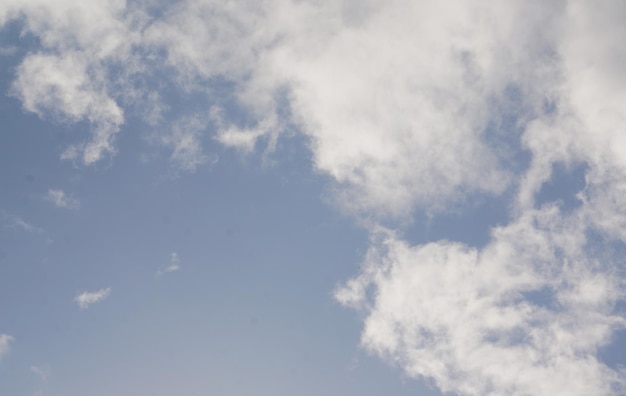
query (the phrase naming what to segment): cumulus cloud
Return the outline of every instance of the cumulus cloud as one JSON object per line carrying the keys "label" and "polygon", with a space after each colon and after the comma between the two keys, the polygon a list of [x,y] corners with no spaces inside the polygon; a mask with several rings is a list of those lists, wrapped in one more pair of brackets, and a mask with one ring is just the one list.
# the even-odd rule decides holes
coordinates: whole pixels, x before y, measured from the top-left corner
{"label": "cumulus cloud", "polygon": [[596,355],[599,347],[609,344],[614,330],[625,328],[626,320],[614,311],[615,303],[624,298],[624,281],[614,275],[612,265],[585,251],[587,242],[581,212],[563,218],[555,204],[525,213],[509,225],[494,230],[491,243],[481,250],[449,240],[413,246],[388,231],[370,248],[361,273],[336,291],[336,298],[342,303],[367,313],[362,339],[365,348],[399,366],[410,376],[431,378],[442,391],[465,395],[603,395],[622,394],[626,383],[621,375],[603,364]]}
{"label": "cumulus cloud", "polygon": [[[490,243],[481,249],[450,241],[413,245],[388,232],[372,245],[360,274],[335,292],[338,301],[366,312],[362,342],[365,348],[403,368],[408,375],[433,379],[440,389],[463,395],[517,394],[547,395],[624,394],[625,378],[597,358],[598,349],[609,344],[615,331],[625,327],[624,317],[616,310],[616,303],[624,300],[624,275],[618,254],[601,253],[612,240],[624,241],[624,187],[626,182],[621,140],[624,124],[622,95],[626,94],[623,77],[614,74],[623,64],[622,50],[616,43],[626,37],[626,33],[614,15],[625,16],[623,5],[609,2],[600,10],[585,2],[570,1],[563,18],[541,10],[553,20],[554,31],[544,29],[521,17],[529,38],[538,33],[550,56],[533,58],[531,52],[500,54],[523,60],[516,78],[507,84],[518,84],[527,111],[516,115],[520,142],[531,154],[530,166],[514,175],[517,193],[509,224],[492,230]],[[555,165],[570,167],[584,163],[586,187],[577,194],[582,206],[565,212],[558,203],[538,204],[537,197],[542,187],[553,178]],[[531,66],[539,70],[537,82],[532,76]],[[448,147],[450,156],[459,152],[453,147]],[[487,81],[495,75],[486,72]],[[590,238],[600,232],[603,238]]]}
{"label": "cumulus cloud", "polygon": [[125,2],[112,0],[90,5],[78,5],[70,1],[53,2],[42,0],[15,1],[11,0],[0,5],[0,24],[11,19],[22,20],[24,33],[33,35],[40,40],[41,48],[28,54],[17,68],[12,93],[21,100],[25,110],[33,112],[45,118],[53,118],[71,122],[86,121],[92,125],[92,136],[90,140],[71,145],[62,153],[62,158],[77,160],[89,165],[115,152],[114,139],[124,119],[124,112],[115,99],[120,95],[113,94],[116,83],[111,79],[107,79],[109,72],[108,68],[119,62],[125,62],[124,71],[132,67],[129,52],[134,36],[127,28],[132,22],[126,19]]}
{"label": "cumulus cloud", "polygon": [[[614,307],[624,299],[623,271],[616,256],[602,248],[626,242],[626,79],[623,72],[626,66],[626,6],[618,0],[593,3],[584,0],[490,2],[486,1],[304,1],[274,0],[229,2],[186,0],[162,6],[154,16],[140,4],[111,0],[88,6],[42,0],[10,1],[0,4],[0,23],[20,17],[26,31],[41,39],[41,49],[29,53],[18,68],[12,90],[28,111],[73,122],[86,120],[92,125],[90,140],[69,147],[62,157],[92,163],[116,151],[115,140],[129,110],[142,111],[153,125],[168,111],[166,90],[147,86],[141,76],[167,76],[166,87],[182,97],[206,97],[206,111],[185,113],[158,142],[172,150],[171,161],[177,168],[192,171],[207,161],[201,138],[210,134],[219,143],[247,153],[260,149],[271,150],[283,133],[294,130],[306,137],[316,171],[329,176],[335,203],[372,231],[372,245],[359,273],[336,291],[338,301],[365,312],[362,346],[415,376],[431,379],[443,390],[463,395],[515,394],[552,395],[623,395],[624,375],[601,363],[596,354],[625,323]],[[510,199],[508,223],[492,229],[490,242],[480,248],[448,240],[419,244],[403,240],[403,227],[416,220],[418,211],[432,217],[484,196]],[[538,197],[559,166],[585,169],[585,187],[576,193],[580,206],[566,210],[558,203],[541,203]],[[108,296],[110,288],[84,294],[85,306]],[[157,273],[176,271],[181,264],[173,253],[171,264]],[[143,110],[138,102],[154,103]]]}
{"label": "cumulus cloud", "polygon": [[172,252],[170,256],[170,264],[167,266],[159,269],[155,275],[160,276],[167,273],[179,271],[181,267],[181,262],[179,257],[177,253],[176,252]]}
{"label": "cumulus cloud", "polygon": [[8,335],[4,334],[0,334],[0,361],[9,351],[10,345],[13,341],[14,343],[14,338]]}
{"label": "cumulus cloud", "polygon": [[46,197],[48,201],[52,202],[56,206],[60,208],[77,209],[80,205],[80,201],[73,197],[67,195],[63,190],[59,189],[49,189]]}
{"label": "cumulus cloud", "polygon": [[94,124],[93,136],[89,142],[73,145],[67,148],[62,155],[62,159],[80,159],[88,165],[101,159],[105,153],[114,153],[113,139],[123,120],[122,111],[112,99],[103,90],[92,86],[94,83],[88,75],[87,61],[82,53],[67,53],[62,57],[57,55],[41,54],[29,55],[19,67],[13,89],[21,100],[25,109],[43,116],[49,111],[68,118],[72,121],[89,120]]}
{"label": "cumulus cloud", "polygon": [[108,298],[111,292],[111,288],[104,288],[93,292],[84,292],[77,295],[73,300],[77,303],[81,310],[87,309],[90,305],[104,300],[104,299]]}

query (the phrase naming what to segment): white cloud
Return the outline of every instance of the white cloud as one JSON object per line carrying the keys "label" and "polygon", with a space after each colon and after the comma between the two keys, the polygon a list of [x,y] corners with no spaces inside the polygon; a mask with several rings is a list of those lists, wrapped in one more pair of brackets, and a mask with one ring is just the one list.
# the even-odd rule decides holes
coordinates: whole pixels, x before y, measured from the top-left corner
{"label": "white cloud", "polygon": [[[228,147],[233,147],[247,154],[254,151],[258,140],[263,137],[270,137],[271,141],[275,142],[280,131],[276,114],[270,113],[267,117],[260,121],[253,127],[244,128],[223,122],[219,109],[215,108],[212,112],[213,117],[219,126],[216,140]],[[273,145],[270,142],[270,147]]]}
{"label": "white cloud", "polygon": [[56,206],[60,208],[77,209],[80,205],[79,200],[73,197],[67,195],[63,190],[59,189],[49,189],[46,198]]}
{"label": "white cloud", "polygon": [[29,55],[19,67],[17,72],[18,76],[14,84],[13,88],[26,110],[34,112],[43,117],[50,111],[62,117],[67,117],[71,121],[88,120],[94,124],[93,136],[89,142],[73,145],[64,151],[62,159],[80,159],[86,164],[91,164],[99,160],[107,153],[115,153],[113,143],[114,137],[123,121],[123,112],[118,106],[105,92],[93,86],[93,82],[88,74],[88,64],[82,53],[67,53],[62,57],[57,55],[37,54]]}
{"label": "white cloud", "polygon": [[77,295],[74,300],[79,306],[81,310],[87,309],[90,305],[104,300],[109,296],[111,292],[111,288],[104,288],[94,292],[84,292]]}
{"label": "white cloud", "polygon": [[[270,151],[284,130],[294,127],[307,138],[316,170],[331,177],[337,205],[371,228],[374,240],[361,273],[336,292],[338,300],[365,311],[364,347],[402,367],[409,375],[431,378],[441,389],[463,395],[510,394],[557,395],[617,395],[625,378],[597,360],[597,352],[624,323],[613,307],[624,298],[623,275],[615,258],[590,243],[588,236],[599,234],[597,244],[626,240],[626,88],[625,5],[618,0],[595,3],[580,0],[491,2],[485,1],[304,1],[276,0],[230,2],[188,0],[164,7],[161,17],[151,20],[137,3],[128,7],[124,1],[103,1],[94,6],[39,0],[10,0],[0,5],[0,22],[21,16],[27,30],[42,40],[42,50],[30,52],[18,68],[13,90],[26,109],[45,117],[56,116],[73,121],[88,120],[93,127],[91,140],[70,147],[63,156],[90,164],[115,151],[114,139],[125,118],[125,111],[150,96],[144,118],[154,123],[167,111],[166,95],[134,82],[133,75],[167,74],[180,95],[212,93],[211,84],[218,80],[232,84],[230,95],[239,107],[237,120],[220,111],[220,101],[208,114],[183,115],[158,142],[171,149],[173,166],[192,171],[207,161],[201,140],[212,121],[215,140],[248,153],[259,148],[262,141]],[[482,249],[448,241],[413,246],[398,236],[417,210],[434,216],[477,195],[512,196],[509,224],[493,230],[491,241]],[[578,193],[581,206],[567,213],[557,205],[538,206],[537,195],[559,165],[585,165],[585,187]],[[523,149],[530,159],[527,169],[511,165]],[[157,273],[176,271],[181,264],[173,254],[171,264]],[[382,223],[398,228],[378,239]],[[14,225],[29,230],[26,222]]]}
{"label": "white cloud", "polygon": [[209,79],[221,76],[238,80],[246,77],[255,66],[259,56],[277,36],[282,24],[274,26],[268,24],[268,16],[280,2],[243,0],[235,3],[227,3],[215,1],[190,0],[177,3],[169,8],[163,18],[152,23],[145,31],[143,37],[145,45],[165,51],[167,64],[175,74],[177,81],[187,90],[191,91],[203,89]]}
{"label": "white cloud", "polygon": [[181,262],[179,257],[177,253],[176,252],[172,252],[170,256],[170,264],[167,266],[158,270],[156,274],[158,276],[160,276],[167,273],[179,271],[181,267]]}
{"label": "white cloud", "polygon": [[626,320],[614,311],[615,303],[624,298],[624,280],[614,276],[613,264],[585,252],[586,236],[582,212],[563,217],[557,206],[546,206],[540,209],[527,212],[509,225],[494,230],[492,242],[481,250],[457,243],[445,241],[414,246],[400,240],[392,233],[383,234],[368,253],[361,274],[337,290],[336,297],[341,303],[364,311],[367,315],[361,343],[368,350],[403,368],[409,376],[431,378],[442,391],[463,395],[620,395],[626,388],[626,379],[602,363],[596,355],[598,348],[609,344],[614,330],[626,328]]}
{"label": "white cloud", "polygon": [[14,342],[14,338],[8,335],[4,334],[0,334],[0,360],[9,352],[10,346],[11,343]]}
{"label": "white cloud", "polygon": [[108,78],[108,67],[122,61],[126,64],[122,68],[125,73],[132,68],[129,50],[136,35],[129,31],[127,25],[134,22],[125,19],[125,2],[113,0],[88,5],[65,1],[32,0],[18,1],[9,0],[0,5],[0,24],[10,18],[20,18],[24,23],[24,31],[32,34],[40,39],[42,49],[29,53],[18,67],[12,91],[22,102],[25,109],[46,118],[51,116],[72,122],[87,120],[92,126],[92,138],[88,141],[71,145],[62,155],[63,159],[79,160],[87,164],[93,163],[115,152],[114,139],[124,119],[123,111],[114,98],[120,94],[113,94],[116,83]]}

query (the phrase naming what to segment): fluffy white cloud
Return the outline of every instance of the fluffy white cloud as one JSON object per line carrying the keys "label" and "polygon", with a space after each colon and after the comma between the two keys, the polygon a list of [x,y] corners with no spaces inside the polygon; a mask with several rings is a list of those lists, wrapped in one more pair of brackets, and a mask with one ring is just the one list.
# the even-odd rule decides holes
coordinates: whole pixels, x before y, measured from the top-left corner
{"label": "fluffy white cloud", "polygon": [[0,334],[0,360],[8,353],[10,346],[10,345],[14,340],[14,338],[8,335],[4,334]]}
{"label": "fluffy white cloud", "polygon": [[77,303],[81,310],[86,309],[92,304],[102,301],[108,297],[111,292],[111,288],[105,288],[92,292],[84,292],[77,295],[73,300]]}
{"label": "fluffy white cloud", "polygon": [[73,122],[85,120],[92,124],[92,137],[89,141],[72,145],[61,156],[65,159],[76,159],[88,164],[94,163],[108,154],[115,152],[114,138],[124,120],[123,109],[117,104],[112,88],[117,84],[109,78],[109,68],[119,62],[124,62],[123,73],[133,69],[129,53],[135,34],[129,30],[129,24],[133,25],[132,17],[125,14],[127,2],[114,0],[88,4],[79,4],[69,1],[54,2],[42,0],[15,1],[9,0],[0,5],[0,23],[11,18],[22,19],[24,32],[35,35],[41,42],[40,50],[30,52],[18,67],[12,91],[21,100],[25,109],[44,117],[52,117]]}
{"label": "fluffy white cloud", "polygon": [[76,52],[61,55],[34,54],[27,57],[19,67],[17,72],[18,76],[14,84],[13,88],[27,110],[45,116],[46,112],[51,111],[63,117],[68,117],[71,121],[88,120],[94,124],[93,139],[87,143],[71,146],[62,155],[62,159],[76,159],[80,158],[87,164],[93,163],[101,159],[104,153],[114,153],[113,140],[123,120],[123,112],[107,94],[96,88],[88,73],[88,64],[83,54]]}
{"label": "fluffy white cloud", "polygon": [[557,206],[550,205],[525,213],[509,225],[494,230],[492,242],[481,250],[449,241],[412,246],[388,232],[368,252],[361,274],[336,291],[336,298],[344,304],[367,312],[362,340],[365,348],[402,367],[408,375],[432,378],[441,390],[464,395],[607,395],[622,394],[626,384],[624,377],[603,364],[596,356],[598,348],[608,344],[614,331],[625,327],[626,320],[614,312],[615,303],[624,298],[624,281],[615,275],[613,264],[586,252],[584,217],[581,212],[563,216]]}
{"label": "fluffy white cloud", "polygon": [[[316,170],[331,177],[337,204],[371,228],[374,240],[361,273],[336,292],[340,302],[366,311],[363,346],[401,366],[410,375],[432,378],[441,389],[459,394],[608,395],[622,393],[623,376],[602,364],[595,354],[624,323],[613,307],[624,298],[623,274],[610,254],[599,255],[588,235],[600,235],[593,243],[626,242],[626,80],[623,71],[626,66],[626,7],[622,1],[486,1],[307,1],[273,0],[230,2],[207,0],[187,0],[161,6],[158,18],[149,15],[142,2],[104,1],[92,6],[42,0],[9,0],[0,5],[0,22],[21,17],[26,30],[41,39],[41,50],[31,52],[18,68],[13,90],[26,109],[41,115],[92,123],[92,139],[69,148],[63,156],[92,164],[115,150],[114,139],[129,108],[146,113],[144,118],[155,125],[167,110],[166,95],[136,76],[165,75],[179,95],[217,95],[213,85],[223,83],[238,108],[236,120],[219,103],[204,114],[183,115],[158,141],[172,150],[171,161],[180,169],[193,170],[207,161],[201,138],[213,127],[215,140],[248,153],[265,144],[270,151],[285,130],[293,128],[307,137]],[[481,249],[448,241],[413,246],[397,237],[417,209],[434,216],[477,195],[496,195],[513,196],[509,224],[493,230],[490,243]],[[539,191],[553,176],[557,165],[585,167],[586,186],[577,194],[581,205],[567,212],[557,204],[538,206]],[[106,297],[111,289],[84,294],[85,306]],[[530,156],[528,167],[513,164],[523,151]],[[181,264],[176,256],[160,273],[177,270]],[[382,224],[395,224],[400,231],[378,231]]]}
{"label": "fluffy white cloud", "polygon": [[46,198],[56,206],[60,208],[65,208],[74,209],[79,208],[80,204],[79,200],[73,197],[67,195],[63,190],[59,189],[49,189]]}

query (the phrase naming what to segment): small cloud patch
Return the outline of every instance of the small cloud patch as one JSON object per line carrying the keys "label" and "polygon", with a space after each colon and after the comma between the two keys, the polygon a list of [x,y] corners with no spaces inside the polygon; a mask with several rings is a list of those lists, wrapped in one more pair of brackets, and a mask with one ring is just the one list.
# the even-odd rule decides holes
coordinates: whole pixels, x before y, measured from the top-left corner
{"label": "small cloud patch", "polygon": [[166,273],[175,272],[180,270],[181,266],[181,262],[179,257],[177,253],[176,252],[172,252],[170,256],[170,264],[167,266],[158,270],[156,274],[158,276],[160,276]]}
{"label": "small cloud patch", "polygon": [[11,336],[4,334],[0,334],[0,360],[7,354],[10,348],[10,343],[14,342],[14,338]]}
{"label": "small cloud patch", "polygon": [[79,200],[66,194],[63,190],[59,189],[49,189],[47,194],[46,199],[51,202],[57,207],[61,208],[74,209],[78,209],[80,205]]}
{"label": "small cloud patch", "polygon": [[75,296],[74,300],[79,306],[81,310],[87,309],[90,305],[104,300],[109,296],[111,292],[111,288],[104,288],[94,292],[84,292]]}

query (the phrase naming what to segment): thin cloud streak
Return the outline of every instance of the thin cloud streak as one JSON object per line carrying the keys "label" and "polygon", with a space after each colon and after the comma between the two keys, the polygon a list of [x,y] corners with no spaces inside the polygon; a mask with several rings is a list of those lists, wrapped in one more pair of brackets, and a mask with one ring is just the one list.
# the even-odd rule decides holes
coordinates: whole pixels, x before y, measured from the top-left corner
{"label": "thin cloud streak", "polygon": [[34,374],[38,376],[41,381],[41,388],[33,393],[33,396],[42,396],[46,394],[48,389],[49,384],[49,380],[51,376],[51,371],[49,367],[42,367],[34,365],[30,367],[30,371]]}
{"label": "thin cloud streak", "polygon": [[94,292],[84,292],[77,295],[73,300],[77,303],[81,310],[87,309],[92,304],[100,302],[109,297],[111,292],[111,288],[104,288]]}
{"label": "thin cloud streak", "polygon": [[0,334],[0,362],[8,353],[10,348],[10,344],[14,342],[15,340],[13,337],[6,334]]}
{"label": "thin cloud streak", "polygon": [[15,229],[23,231],[30,233],[39,234],[45,233],[44,229],[40,227],[34,225],[26,221],[20,217],[16,215],[10,214],[2,210],[2,217],[4,221],[4,229]]}
{"label": "thin cloud streak", "polygon": [[72,197],[67,195],[63,190],[59,189],[49,189],[47,194],[46,199],[51,202],[56,206],[60,208],[75,209],[79,208],[80,204],[80,201]]}
{"label": "thin cloud streak", "polygon": [[30,367],[31,372],[38,376],[44,384],[45,385],[47,385],[51,374],[49,368],[43,368],[34,365]]}

